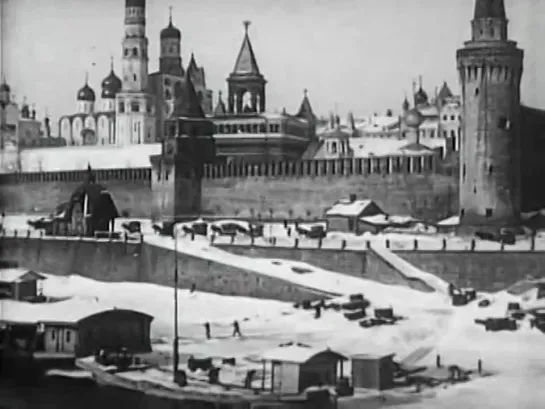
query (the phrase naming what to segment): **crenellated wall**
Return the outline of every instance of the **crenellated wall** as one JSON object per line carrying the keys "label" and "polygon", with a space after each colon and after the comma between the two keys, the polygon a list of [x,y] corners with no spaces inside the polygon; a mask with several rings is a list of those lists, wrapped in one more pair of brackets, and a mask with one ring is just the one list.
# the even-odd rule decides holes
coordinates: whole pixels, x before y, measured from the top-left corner
{"label": "crenellated wall", "polygon": [[[270,214],[270,210],[285,217],[321,217],[324,210],[338,200],[354,194],[361,198],[371,198],[389,213],[412,214],[421,217],[438,218],[445,217],[457,211],[457,176],[435,171],[435,156],[423,156],[418,160],[414,157],[337,160],[319,160],[253,165],[212,165],[206,167],[203,182],[203,213],[208,214],[237,215],[242,214]],[[0,174],[0,192],[5,212],[51,212],[59,202],[67,200],[79,183],[83,182],[87,174],[86,170],[79,171]],[[120,211],[127,210],[130,216],[150,217],[151,208],[151,171],[147,168],[132,169],[97,169],[93,171],[97,181],[104,184],[113,195]]]}

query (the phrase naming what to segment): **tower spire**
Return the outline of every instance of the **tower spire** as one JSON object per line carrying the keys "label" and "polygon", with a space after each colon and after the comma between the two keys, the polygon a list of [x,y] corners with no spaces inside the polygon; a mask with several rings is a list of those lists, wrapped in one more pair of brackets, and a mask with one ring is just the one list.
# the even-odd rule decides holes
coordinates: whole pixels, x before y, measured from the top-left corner
{"label": "tower spire", "polygon": [[474,19],[477,20],[477,19],[490,18],[506,19],[506,14],[505,9],[504,0],[476,0],[474,14]]}
{"label": "tower spire", "polygon": [[89,73],[87,70],[85,73],[85,85],[88,85]]}
{"label": "tower spire", "polygon": [[115,71],[114,70],[114,58],[112,54],[110,57],[110,64],[111,72]]}
{"label": "tower spire", "polygon": [[171,6],[169,6],[169,26],[172,26],[173,25],[172,20],[172,11],[173,7]]}
{"label": "tower spire", "polygon": [[245,20],[244,22],[243,20],[243,24],[245,29],[245,35],[248,35],[249,26],[251,25],[251,21],[249,20]]}

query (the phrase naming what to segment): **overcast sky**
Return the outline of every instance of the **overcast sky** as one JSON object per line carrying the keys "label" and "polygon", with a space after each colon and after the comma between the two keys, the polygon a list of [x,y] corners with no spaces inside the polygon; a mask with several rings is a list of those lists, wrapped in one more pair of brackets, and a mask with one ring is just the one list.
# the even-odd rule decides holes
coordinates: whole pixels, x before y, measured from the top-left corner
{"label": "overcast sky", "polygon": [[[147,0],[147,33],[150,43],[150,73],[158,68],[159,31],[167,25],[169,4],[173,6],[174,23],[182,32],[183,63],[187,64],[190,53],[194,51],[199,65],[205,65],[208,86],[215,91],[225,90],[225,79],[233,67],[243,36],[243,19],[251,20],[250,35],[261,71],[268,78],[267,94],[268,109],[296,110],[306,87],[316,112],[325,115],[337,105],[338,113],[344,116],[350,110],[361,116],[391,108],[398,111],[405,92],[410,92],[412,79],[423,75],[425,88],[431,93],[445,79],[458,91],[455,50],[469,39],[474,0],[156,0]],[[86,70],[90,70],[90,82],[98,95],[101,80],[108,74],[111,54],[115,59],[115,70],[120,75],[121,42],[123,37],[124,0],[0,0],[2,4],[2,69],[19,101],[25,96],[35,105],[41,116],[46,107],[54,118],[74,111],[76,91],[83,85]],[[545,0],[506,0],[511,35],[525,51],[525,69],[522,94],[524,103],[545,108]]]}

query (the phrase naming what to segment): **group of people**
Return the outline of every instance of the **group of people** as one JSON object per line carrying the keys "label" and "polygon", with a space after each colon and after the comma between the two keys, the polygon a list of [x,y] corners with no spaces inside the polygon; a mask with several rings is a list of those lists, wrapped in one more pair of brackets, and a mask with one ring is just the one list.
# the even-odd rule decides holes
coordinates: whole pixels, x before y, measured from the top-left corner
{"label": "group of people", "polygon": [[[237,337],[242,338],[242,334],[240,328],[239,321],[235,320],[232,325],[233,325],[233,329],[232,338]],[[205,334],[207,339],[211,339],[211,327],[209,322],[207,322],[203,324],[205,330]]]}
{"label": "group of people", "polygon": [[[237,337],[241,338],[243,336],[242,335],[239,322],[236,320],[232,323],[233,329],[232,337]],[[205,334],[207,339],[211,339],[212,336],[211,331],[211,327],[209,322],[207,322],[203,324],[205,330]],[[190,294],[193,294],[196,290],[196,286],[197,285],[193,284],[190,287]]]}

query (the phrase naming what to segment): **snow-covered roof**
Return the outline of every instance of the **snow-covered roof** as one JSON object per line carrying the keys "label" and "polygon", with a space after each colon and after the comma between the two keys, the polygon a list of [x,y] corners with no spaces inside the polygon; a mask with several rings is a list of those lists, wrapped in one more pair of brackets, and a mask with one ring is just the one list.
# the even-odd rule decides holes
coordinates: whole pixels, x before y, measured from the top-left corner
{"label": "snow-covered roof", "polygon": [[460,221],[460,220],[459,216],[452,216],[448,218],[438,222],[437,225],[440,226],[455,226],[459,225]]}
{"label": "snow-covered roof", "polygon": [[309,360],[317,355],[324,353],[330,354],[340,360],[347,360],[348,358],[341,354],[332,350],[299,345],[294,343],[293,345],[281,346],[265,352],[261,356],[262,360],[269,361],[276,361],[300,364],[308,362]]}
{"label": "snow-covered roof", "polygon": [[419,109],[420,113],[424,116],[437,116],[439,115],[439,111],[437,107],[435,106],[430,106],[426,107]]}
{"label": "snow-covered roof", "polygon": [[161,153],[161,144],[156,143],[152,144],[131,145],[123,147],[89,146],[75,146],[46,148],[28,149],[22,150],[20,155],[22,172],[85,170],[89,165],[94,169],[144,168],[152,167],[149,159],[150,155],[156,155]]}
{"label": "snow-covered roof", "polygon": [[434,130],[438,128],[439,120],[435,118],[427,118],[420,124],[419,129],[424,130],[432,129]]}
{"label": "snow-covered roof", "polygon": [[0,282],[7,283],[11,283],[19,281],[42,280],[46,279],[46,277],[39,274],[39,273],[19,267],[13,268],[4,268],[0,269]]}
{"label": "snow-covered roof", "polygon": [[366,223],[374,225],[385,225],[387,226],[393,224],[405,224],[418,221],[410,216],[390,215],[390,216],[383,214],[378,214],[372,216],[362,217],[360,220]]}
{"label": "snow-covered roof", "polygon": [[112,305],[103,303],[93,299],[70,298],[69,300],[49,303],[30,303],[11,300],[0,300],[0,310],[2,310],[2,315],[0,321],[25,324],[52,323],[74,324],[90,316],[117,308]]}
{"label": "snow-covered roof", "polygon": [[391,129],[399,125],[400,119],[398,116],[380,116],[372,116],[356,123],[356,129],[361,132],[368,133],[379,132],[383,132]]}
{"label": "snow-covered roof", "polygon": [[377,211],[380,212],[380,208],[371,200],[365,199],[367,200],[358,200],[352,201],[346,200],[342,200],[333,205],[330,209],[326,211],[326,216],[333,217],[357,217],[363,214],[365,210],[371,207],[371,206],[375,206]]}

